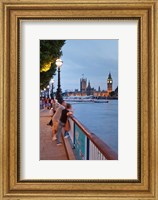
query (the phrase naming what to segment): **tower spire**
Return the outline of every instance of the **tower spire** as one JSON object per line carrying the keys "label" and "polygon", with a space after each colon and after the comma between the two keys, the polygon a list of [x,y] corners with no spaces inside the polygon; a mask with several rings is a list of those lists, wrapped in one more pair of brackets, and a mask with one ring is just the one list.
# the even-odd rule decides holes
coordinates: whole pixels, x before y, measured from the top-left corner
{"label": "tower spire", "polygon": [[111,74],[111,72],[109,72],[108,79],[112,79]]}
{"label": "tower spire", "polygon": [[112,92],[112,86],[113,82],[112,77],[110,71],[108,76],[107,83],[107,90],[109,93]]}

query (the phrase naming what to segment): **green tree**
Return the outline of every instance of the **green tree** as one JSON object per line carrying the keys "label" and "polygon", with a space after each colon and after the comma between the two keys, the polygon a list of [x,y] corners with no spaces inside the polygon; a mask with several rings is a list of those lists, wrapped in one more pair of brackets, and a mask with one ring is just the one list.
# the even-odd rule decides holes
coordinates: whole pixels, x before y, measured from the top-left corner
{"label": "green tree", "polygon": [[42,89],[48,85],[50,80],[53,74],[55,76],[56,68],[55,62],[57,58],[61,57],[62,53],[61,49],[64,44],[65,44],[65,40],[40,40],[40,88]]}
{"label": "green tree", "polygon": [[112,98],[115,94],[115,92],[113,90],[111,93],[110,91],[110,95]]}

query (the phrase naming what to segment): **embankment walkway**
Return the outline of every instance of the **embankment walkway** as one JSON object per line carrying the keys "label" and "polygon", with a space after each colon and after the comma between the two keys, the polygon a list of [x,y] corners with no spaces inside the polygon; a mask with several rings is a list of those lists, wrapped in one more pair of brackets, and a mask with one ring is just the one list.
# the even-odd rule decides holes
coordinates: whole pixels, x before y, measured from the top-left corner
{"label": "embankment walkway", "polygon": [[46,124],[50,121],[49,110],[45,109],[40,111],[40,160],[68,160],[68,158],[64,143],[62,137],[62,145],[58,146],[56,145],[56,141],[52,141],[52,130],[51,126],[49,126]]}

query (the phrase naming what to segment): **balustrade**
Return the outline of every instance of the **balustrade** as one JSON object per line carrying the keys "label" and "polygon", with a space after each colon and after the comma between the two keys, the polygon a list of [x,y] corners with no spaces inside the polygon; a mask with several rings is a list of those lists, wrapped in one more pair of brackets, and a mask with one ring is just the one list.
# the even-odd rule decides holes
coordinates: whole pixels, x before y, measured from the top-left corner
{"label": "balustrade", "polygon": [[87,128],[74,117],[69,117],[70,126],[70,130],[69,133],[72,145],[72,148],[74,148],[76,159],[81,160],[116,160],[118,159],[118,155],[104,142],[98,137],[94,134],[90,132]]}

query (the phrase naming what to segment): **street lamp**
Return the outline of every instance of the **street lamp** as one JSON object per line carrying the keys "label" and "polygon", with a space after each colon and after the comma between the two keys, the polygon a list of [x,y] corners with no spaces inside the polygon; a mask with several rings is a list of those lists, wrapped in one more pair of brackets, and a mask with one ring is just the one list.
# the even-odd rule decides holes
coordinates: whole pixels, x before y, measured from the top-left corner
{"label": "street lamp", "polygon": [[47,98],[49,98],[49,86],[48,84],[46,92],[47,91],[46,93],[47,95]]}
{"label": "street lamp", "polygon": [[54,79],[52,77],[50,81],[51,87],[51,99],[55,98],[54,97],[53,88],[54,90]]}
{"label": "street lamp", "polygon": [[44,96],[46,99],[46,88],[44,88]]}
{"label": "street lamp", "polygon": [[62,94],[60,82],[60,69],[62,65],[63,61],[61,59],[57,59],[56,62],[56,63],[58,70],[58,86],[56,94],[56,99],[57,99],[59,103],[61,103],[63,99],[61,94]]}
{"label": "street lamp", "polygon": [[43,90],[40,91],[40,96],[43,97]]}

